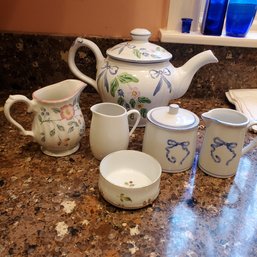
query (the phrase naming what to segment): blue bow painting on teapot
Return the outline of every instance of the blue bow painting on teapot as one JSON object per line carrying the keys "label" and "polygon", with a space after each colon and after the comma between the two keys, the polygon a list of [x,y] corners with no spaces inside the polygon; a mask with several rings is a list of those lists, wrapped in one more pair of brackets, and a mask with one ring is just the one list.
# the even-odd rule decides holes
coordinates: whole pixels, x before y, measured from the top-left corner
{"label": "blue bow painting on teapot", "polygon": [[[184,95],[188,88],[195,73],[204,65],[210,63],[217,62],[217,59],[210,50],[202,52],[192,58],[180,68],[175,68],[170,62],[172,55],[160,46],[149,42],[148,40],[152,33],[145,29],[135,29],[131,31],[132,41],[127,42],[123,42],[107,50],[107,58],[104,58],[100,50],[96,44],[89,40],[81,38],[77,38],[74,42],[69,51],[68,65],[75,76],[94,87],[100,95],[103,102],[113,102],[124,106],[127,110],[132,109],[136,109],[141,113],[141,118],[139,126],[144,126],[146,122],[147,113],[150,109],[161,106],[167,106],[170,100],[178,98]],[[95,80],[82,73],[77,67],[75,63],[75,56],[78,49],[83,46],[86,46],[92,50],[96,58],[96,68],[97,72]],[[130,125],[134,124],[133,115],[130,118]]]}

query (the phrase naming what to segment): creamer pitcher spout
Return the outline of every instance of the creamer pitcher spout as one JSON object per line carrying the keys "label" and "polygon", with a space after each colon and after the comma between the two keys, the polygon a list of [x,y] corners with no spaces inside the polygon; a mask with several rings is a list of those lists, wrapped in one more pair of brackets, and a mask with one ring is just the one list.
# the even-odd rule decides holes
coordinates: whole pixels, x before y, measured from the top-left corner
{"label": "creamer pitcher spout", "polygon": [[201,116],[207,128],[210,124],[211,124],[213,120],[216,120],[216,118],[212,117],[211,112],[212,112],[211,110],[209,111],[204,113],[203,112]]}

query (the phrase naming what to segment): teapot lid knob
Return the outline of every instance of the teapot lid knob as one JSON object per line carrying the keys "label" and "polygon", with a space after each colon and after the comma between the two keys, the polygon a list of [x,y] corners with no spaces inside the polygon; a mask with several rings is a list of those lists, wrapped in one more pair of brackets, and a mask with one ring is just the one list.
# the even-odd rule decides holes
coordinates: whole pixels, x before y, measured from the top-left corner
{"label": "teapot lid knob", "polygon": [[169,107],[169,114],[177,114],[179,109],[179,105],[177,104],[170,104]]}
{"label": "teapot lid knob", "polygon": [[149,37],[151,36],[151,32],[149,30],[142,28],[137,28],[133,29],[130,33],[133,39],[133,40],[144,41],[148,41]]}

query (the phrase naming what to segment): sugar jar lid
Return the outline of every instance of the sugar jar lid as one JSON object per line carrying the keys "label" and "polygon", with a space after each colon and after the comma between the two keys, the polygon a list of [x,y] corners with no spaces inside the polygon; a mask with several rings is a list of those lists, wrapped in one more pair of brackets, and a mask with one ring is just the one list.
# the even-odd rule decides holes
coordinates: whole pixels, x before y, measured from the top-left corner
{"label": "sugar jar lid", "polygon": [[149,42],[148,40],[152,33],[146,29],[140,28],[135,28],[130,33],[132,39],[131,41],[123,42],[107,50],[107,55],[115,59],[129,62],[144,63],[149,63],[162,62],[170,60],[172,56],[169,52],[160,46]]}
{"label": "sugar jar lid", "polygon": [[185,109],[179,107],[179,105],[175,104],[170,104],[172,105],[161,107],[159,107],[155,108],[148,112],[147,117],[149,121],[158,126],[163,128],[176,130],[180,129],[181,130],[185,130],[190,129],[196,127],[199,123],[199,118],[193,113]]}

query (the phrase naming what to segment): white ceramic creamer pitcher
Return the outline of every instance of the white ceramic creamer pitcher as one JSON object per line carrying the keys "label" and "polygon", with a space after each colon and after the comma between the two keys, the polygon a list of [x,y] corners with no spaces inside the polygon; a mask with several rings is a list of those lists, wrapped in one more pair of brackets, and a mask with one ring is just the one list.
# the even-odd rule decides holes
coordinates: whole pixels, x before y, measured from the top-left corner
{"label": "white ceramic creamer pitcher", "polygon": [[[84,117],[83,116],[79,104],[79,100],[80,94],[86,85],[84,82],[77,80],[66,80],[61,82],[41,88],[33,93],[33,99],[31,100],[22,95],[10,95],[5,104],[4,111],[7,120],[19,129],[21,134],[27,136],[31,136],[35,141],[41,145],[41,150],[46,154],[52,156],[65,156],[73,153],[78,150],[81,138],[84,133],[85,127]],[[22,125],[13,119],[10,113],[11,106],[18,102],[25,102],[28,106],[28,111],[34,113],[34,117],[32,126],[32,130],[25,130]]]}
{"label": "white ceramic creamer pitcher", "polygon": [[224,108],[218,108],[202,114],[202,117],[206,124],[206,130],[203,144],[201,150],[199,160],[199,167],[206,173],[213,176],[224,178],[232,176],[236,173],[240,159],[240,157],[257,145],[257,137],[243,148],[246,133],[248,128],[256,124],[257,124],[257,121],[250,123],[248,118],[243,114],[235,110]]}
{"label": "white ceramic creamer pitcher", "polygon": [[[132,134],[137,126],[140,120],[140,114],[138,110],[131,110],[127,111],[124,107],[114,103],[99,103],[91,107],[92,114],[92,118],[90,128],[90,144],[91,150],[94,156],[99,160],[100,160],[110,153],[121,150],[127,150],[129,142],[129,138]],[[129,131],[129,127],[128,120],[129,115],[135,115],[135,123],[133,127]]]}

